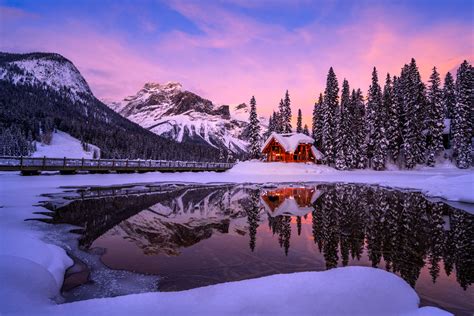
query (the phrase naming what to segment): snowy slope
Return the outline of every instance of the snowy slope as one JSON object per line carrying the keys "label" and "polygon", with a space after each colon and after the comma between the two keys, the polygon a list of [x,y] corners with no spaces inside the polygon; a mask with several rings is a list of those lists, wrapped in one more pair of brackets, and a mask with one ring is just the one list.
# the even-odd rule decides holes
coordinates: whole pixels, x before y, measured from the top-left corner
{"label": "snowy slope", "polygon": [[[180,83],[170,82],[165,84],[153,83],[147,83],[137,94],[128,97],[118,102],[107,102],[111,108],[125,117],[152,131],[157,134],[179,142],[188,141],[203,142],[217,148],[228,149],[237,154],[247,151],[248,141],[247,133],[249,113],[249,107],[245,104],[241,104],[232,108],[226,105],[216,106],[212,102],[182,88]],[[267,121],[261,117],[261,133],[265,132],[267,128]]]}
{"label": "snowy slope", "polygon": [[100,158],[100,149],[96,146],[91,144],[87,144],[88,150],[84,150],[81,141],[64,132],[58,130],[52,134],[52,139],[50,144],[36,143],[36,150],[31,157],[43,157],[45,156],[49,158],[61,158],[65,157],[72,158],[83,158],[90,159],[94,158],[94,150],[96,154],[96,158]]}
{"label": "snowy slope", "polygon": [[16,84],[37,84],[44,85],[57,91],[65,91],[73,100],[80,101],[92,96],[92,93],[87,83],[78,70],[70,61],[58,54],[48,54],[36,53],[21,55],[13,55],[1,53],[0,57],[2,61],[0,64],[0,80],[9,80]]}

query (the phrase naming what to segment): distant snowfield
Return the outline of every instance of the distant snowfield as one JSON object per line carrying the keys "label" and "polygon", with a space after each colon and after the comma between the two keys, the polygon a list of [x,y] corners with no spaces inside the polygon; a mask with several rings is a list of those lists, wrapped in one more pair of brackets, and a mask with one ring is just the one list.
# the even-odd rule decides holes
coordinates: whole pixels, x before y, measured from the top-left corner
{"label": "distant snowfield", "polygon": [[152,182],[190,182],[205,183],[228,182],[244,183],[299,182],[341,182],[379,184],[385,186],[419,190],[430,196],[453,201],[474,203],[474,169],[461,170],[447,164],[434,168],[424,167],[409,171],[338,171],[325,166],[285,163],[241,162],[228,172],[119,174],[93,175],[54,175],[30,177],[23,177],[15,173],[0,173],[0,314],[57,315],[155,314],[160,315],[179,315],[192,313],[196,315],[230,314],[281,315],[297,314],[304,315],[328,314],[375,315],[444,315],[444,311],[430,307],[418,308],[419,299],[415,292],[400,278],[392,274],[378,269],[354,267],[340,268],[323,272],[310,272],[271,276],[250,280],[221,284],[176,293],[146,293],[57,305],[50,299],[58,296],[65,270],[72,262],[63,249],[43,242],[44,232],[38,231],[35,224],[24,220],[33,216],[32,212],[42,210],[34,205],[43,198],[39,194],[61,192],[60,186],[111,185]]}
{"label": "distant snowfield", "polygon": [[100,155],[100,149],[96,146],[89,144],[89,151],[84,150],[80,141],[72,136],[64,132],[58,130],[52,134],[52,139],[51,144],[48,145],[40,143],[37,143],[37,149],[32,155],[32,157],[43,157],[45,156],[49,158],[61,158],[65,157],[70,158],[81,158],[92,159],[94,154],[94,150]]}

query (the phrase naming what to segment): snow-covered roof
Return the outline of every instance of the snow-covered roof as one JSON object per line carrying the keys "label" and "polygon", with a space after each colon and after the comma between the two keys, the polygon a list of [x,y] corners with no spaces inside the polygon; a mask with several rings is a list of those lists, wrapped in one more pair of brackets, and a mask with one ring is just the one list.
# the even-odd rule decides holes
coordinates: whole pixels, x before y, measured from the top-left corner
{"label": "snow-covered roof", "polygon": [[302,206],[297,203],[296,199],[292,196],[285,198],[283,202],[277,207],[273,211],[270,207],[265,201],[265,200],[261,198],[261,201],[265,209],[270,215],[272,217],[274,217],[282,215],[303,216],[314,210],[312,204],[318,199],[322,192],[315,190],[310,200],[311,204]]}
{"label": "snow-covered roof", "polygon": [[317,150],[315,146],[312,146],[311,149],[313,154],[317,161],[318,160],[322,160],[324,156],[323,155],[319,150]]}
{"label": "snow-covered roof", "polygon": [[262,147],[264,148],[270,143],[273,138],[288,152],[294,152],[297,148],[299,144],[314,144],[314,139],[307,135],[300,133],[293,133],[279,134],[273,132],[268,138]]}

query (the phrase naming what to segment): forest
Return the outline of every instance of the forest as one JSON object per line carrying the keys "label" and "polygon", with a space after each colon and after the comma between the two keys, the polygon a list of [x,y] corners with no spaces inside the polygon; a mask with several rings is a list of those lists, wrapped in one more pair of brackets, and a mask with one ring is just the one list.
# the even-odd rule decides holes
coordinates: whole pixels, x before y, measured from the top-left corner
{"label": "forest", "polygon": [[[344,79],[340,93],[338,80],[333,68],[329,69],[325,91],[319,95],[312,114],[312,134],[316,147],[325,154],[325,163],[340,170],[371,168],[375,170],[385,170],[389,162],[402,168],[411,169],[418,165],[434,166],[438,158],[449,158],[460,168],[469,168],[473,160],[472,140],[474,135],[473,124],[474,119],[473,100],[474,73],[472,65],[465,61],[459,66],[455,80],[449,71],[446,75],[442,87],[440,75],[434,66],[427,85],[422,80],[415,59],[403,66],[398,76],[387,75],[382,89],[377,69],[373,67],[371,84],[365,99],[360,89],[350,89],[349,82]],[[270,118],[268,132],[263,136],[267,137],[271,132],[288,133],[293,131],[291,123],[292,114],[290,97],[287,91],[278,108]],[[302,113],[299,109],[296,132],[309,134],[307,126],[302,127]],[[254,151],[253,156],[258,158],[258,153]]]}

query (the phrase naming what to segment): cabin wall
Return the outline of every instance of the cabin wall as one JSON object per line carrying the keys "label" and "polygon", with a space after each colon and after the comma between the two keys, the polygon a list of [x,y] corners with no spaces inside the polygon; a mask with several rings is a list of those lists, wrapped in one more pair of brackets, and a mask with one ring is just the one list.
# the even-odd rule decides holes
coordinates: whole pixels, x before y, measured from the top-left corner
{"label": "cabin wall", "polygon": [[312,144],[300,144],[294,153],[286,152],[282,146],[277,142],[273,139],[263,150],[263,152],[266,156],[266,161],[269,162],[316,162],[315,158],[311,150]]}

